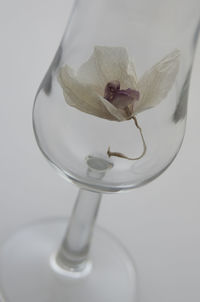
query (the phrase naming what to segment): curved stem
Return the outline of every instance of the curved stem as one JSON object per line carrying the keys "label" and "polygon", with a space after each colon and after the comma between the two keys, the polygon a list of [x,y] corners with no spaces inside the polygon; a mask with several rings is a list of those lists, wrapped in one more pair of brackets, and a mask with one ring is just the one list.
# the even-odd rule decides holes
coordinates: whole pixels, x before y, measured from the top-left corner
{"label": "curved stem", "polygon": [[137,128],[139,129],[143,144],[143,151],[141,155],[137,157],[134,158],[130,157],[127,156],[122,153],[116,152],[112,152],[110,151],[110,147],[108,148],[107,153],[109,157],[113,156],[122,158],[130,160],[138,160],[142,158],[146,153],[147,148],[145,140],[143,134],[142,129],[139,125],[137,120],[135,116],[132,116],[132,118],[134,121]]}

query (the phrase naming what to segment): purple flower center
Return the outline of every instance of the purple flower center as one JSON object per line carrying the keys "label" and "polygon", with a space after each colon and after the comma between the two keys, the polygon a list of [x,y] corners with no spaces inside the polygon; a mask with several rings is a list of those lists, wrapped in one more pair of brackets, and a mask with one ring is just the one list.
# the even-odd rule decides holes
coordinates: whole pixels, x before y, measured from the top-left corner
{"label": "purple flower center", "polygon": [[120,82],[116,80],[110,82],[106,85],[104,94],[104,98],[114,105],[115,107],[120,109],[124,109],[130,105],[134,105],[135,101],[138,101],[140,96],[140,92],[129,88],[125,90],[120,90]]}

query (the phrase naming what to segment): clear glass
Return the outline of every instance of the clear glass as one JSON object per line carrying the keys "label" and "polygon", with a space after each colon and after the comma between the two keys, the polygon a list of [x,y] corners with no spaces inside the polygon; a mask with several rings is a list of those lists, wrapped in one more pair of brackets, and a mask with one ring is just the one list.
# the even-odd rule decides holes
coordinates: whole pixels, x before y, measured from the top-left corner
{"label": "clear glass", "polygon": [[[199,31],[200,4],[199,0],[164,0],[76,0],[62,40],[54,59],[37,93],[33,110],[33,126],[38,146],[46,158],[61,175],[79,186],[80,190],[73,212],[68,223],[67,232],[63,236],[66,225],[63,220],[48,220],[29,226],[13,235],[3,246],[0,252],[0,289],[5,301],[25,302],[82,301],[127,301],[138,301],[135,270],[130,257],[123,246],[111,235],[100,229],[93,231],[100,203],[102,193],[122,191],[144,185],[158,176],[168,167],[178,153],[184,136],[186,121],[188,93],[193,60]],[[152,108],[137,114],[137,120],[143,132],[147,148],[146,154],[141,159],[133,161],[117,157],[108,157],[107,149],[110,145],[112,150],[121,152],[130,156],[141,154],[142,145],[138,130],[130,120],[119,122],[107,120],[81,111],[69,105],[63,94],[63,90],[58,80],[61,68],[66,64],[75,71],[91,57],[95,46],[99,47],[123,47],[133,59],[138,78],[173,51],[180,50],[180,65],[170,89],[161,102]]]}
{"label": "clear glass", "polygon": [[[199,2],[194,0],[191,2],[178,0],[162,1],[155,0],[125,1],[77,1],[72,14],[64,36],[53,62],[39,90],[34,110],[35,132],[40,147],[45,155],[61,172],[65,176],[77,183],[93,189],[110,192],[133,188],[143,184],[156,177],[170,164],[177,153],[182,141],[185,127],[187,99],[190,76],[197,36],[199,21]],[[57,79],[59,69],[66,64],[75,69],[79,68],[81,64],[88,60],[95,45],[112,46],[123,46],[134,59],[138,76],[139,77],[167,54],[176,49],[181,49],[181,65],[175,84],[165,100],[158,106],[151,110],[147,110],[138,115],[138,119],[142,127],[148,148],[146,155],[143,159],[134,162],[113,158],[111,160],[114,166],[101,181],[89,180],[86,174],[87,168],[86,159],[89,154],[105,158],[107,147],[111,145],[113,149],[118,149],[129,154],[139,154],[141,149],[140,138],[137,131],[129,121],[121,123],[112,122],[86,114],[70,106],[66,106],[61,88]]]}

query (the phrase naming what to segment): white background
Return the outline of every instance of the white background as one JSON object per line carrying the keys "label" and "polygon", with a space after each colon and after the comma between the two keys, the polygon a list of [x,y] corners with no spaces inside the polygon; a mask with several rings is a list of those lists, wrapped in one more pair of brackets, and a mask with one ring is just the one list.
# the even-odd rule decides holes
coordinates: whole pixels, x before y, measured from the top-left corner
{"label": "white background", "polygon": [[[78,189],[58,176],[41,155],[36,145],[32,130],[31,113],[34,96],[41,80],[49,65],[60,41],[64,29],[71,5],[72,0],[0,0],[0,242],[20,225],[44,217],[58,216],[70,213]],[[200,121],[199,117],[200,103],[200,46],[196,57],[191,86],[189,102],[187,130],[183,146],[177,158],[170,168],[156,180],[144,187],[128,193],[115,195],[105,195],[98,219],[99,224],[110,230],[118,236],[131,252],[137,265],[140,280],[141,302],[200,302],[200,158]]]}

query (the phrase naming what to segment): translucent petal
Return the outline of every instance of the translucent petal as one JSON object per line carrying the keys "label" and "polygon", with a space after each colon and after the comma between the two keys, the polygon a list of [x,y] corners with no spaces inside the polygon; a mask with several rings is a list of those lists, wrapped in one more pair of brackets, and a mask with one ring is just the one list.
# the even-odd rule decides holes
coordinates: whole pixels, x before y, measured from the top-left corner
{"label": "translucent petal", "polygon": [[95,84],[96,85],[100,85],[103,90],[108,82],[116,80],[120,81],[121,87],[123,89],[131,88],[134,89],[136,88],[136,78],[134,66],[133,62],[131,62],[126,49],[122,47],[110,47],[96,46],[92,55],[88,61],[81,66],[78,72],[78,78],[82,83],[82,81]]}
{"label": "translucent petal", "polygon": [[116,120],[120,121],[124,121],[128,119],[128,117],[125,111],[117,108],[108,101],[102,97],[101,96],[101,101],[102,103],[110,113],[111,115],[115,117]]}
{"label": "translucent petal", "polygon": [[143,75],[138,84],[138,89],[140,93],[140,99],[135,105],[134,111],[136,114],[142,111],[150,108],[155,106],[161,102],[167,95],[171,89],[175,81],[177,74],[179,70],[180,60],[180,50],[175,50],[155,65],[148,71]]}
{"label": "translucent petal", "polygon": [[70,67],[66,65],[65,67],[61,68],[58,78],[60,84],[63,89],[63,93],[66,101],[69,105],[75,107],[81,111],[90,114],[106,119],[111,120],[118,120],[115,115],[112,114],[106,107],[102,101],[102,98],[97,94],[95,85],[83,84],[78,81],[74,75],[73,71]]}

